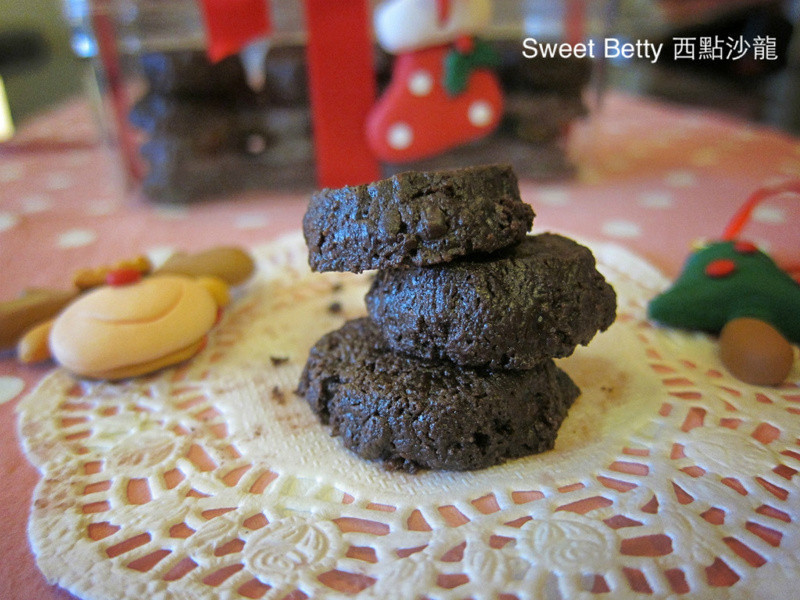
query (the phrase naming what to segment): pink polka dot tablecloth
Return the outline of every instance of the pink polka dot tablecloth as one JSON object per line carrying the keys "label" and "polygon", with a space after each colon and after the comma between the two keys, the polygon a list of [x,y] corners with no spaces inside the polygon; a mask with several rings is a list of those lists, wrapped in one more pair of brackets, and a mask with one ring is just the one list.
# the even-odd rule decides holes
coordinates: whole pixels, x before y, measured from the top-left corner
{"label": "pink polka dot tablecloth", "polygon": [[[800,140],[770,129],[708,113],[612,94],[591,121],[574,126],[568,149],[579,171],[573,180],[548,182],[521,181],[521,192],[537,213],[533,231],[557,231],[600,242],[614,242],[642,257],[673,278],[696,240],[719,237],[730,218],[756,188],[800,177]],[[194,251],[221,244],[258,245],[299,229],[308,193],[250,193],[191,205],[171,206],[153,204],[125,191],[113,158],[100,142],[88,107],[78,100],[43,115],[21,128],[16,138],[0,147],[0,299],[10,299],[29,287],[68,288],[73,270],[107,263],[144,253],[164,257],[174,250]],[[0,569],[0,598],[71,599],[70,593],[48,584],[37,570],[27,542],[26,526],[30,500],[39,476],[20,450],[14,409],[20,397],[49,372],[53,365],[23,366],[9,353],[0,354],[0,460],[3,482],[0,492],[0,520],[3,530]],[[756,207],[743,235],[766,249],[782,264],[800,264],[800,202],[790,196],[777,196]]]}

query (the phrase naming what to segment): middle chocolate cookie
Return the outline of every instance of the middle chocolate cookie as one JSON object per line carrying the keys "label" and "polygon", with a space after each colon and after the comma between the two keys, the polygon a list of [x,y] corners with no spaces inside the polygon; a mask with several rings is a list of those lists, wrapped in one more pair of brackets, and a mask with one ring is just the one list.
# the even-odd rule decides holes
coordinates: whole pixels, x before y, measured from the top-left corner
{"label": "middle chocolate cookie", "polygon": [[478,259],[464,260],[440,266],[392,269],[379,272],[366,296],[366,303],[370,315],[393,350],[428,359],[446,358],[460,365],[510,369],[528,369],[544,359],[569,356],[579,344],[588,344],[597,332],[608,328],[616,317],[616,293],[596,269],[595,258],[589,249],[563,236],[547,233],[529,237],[510,250]]}

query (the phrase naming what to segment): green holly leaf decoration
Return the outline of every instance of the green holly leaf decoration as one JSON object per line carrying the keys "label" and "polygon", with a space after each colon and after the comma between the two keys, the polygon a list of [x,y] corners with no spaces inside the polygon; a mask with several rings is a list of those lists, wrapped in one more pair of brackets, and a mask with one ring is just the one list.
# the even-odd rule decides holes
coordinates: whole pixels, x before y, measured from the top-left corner
{"label": "green holly leaf decoration", "polygon": [[499,66],[500,62],[499,56],[489,44],[477,38],[471,38],[471,49],[461,50],[457,44],[446,54],[444,68],[444,88],[450,96],[458,96],[466,90],[472,70],[483,68],[493,69]]}

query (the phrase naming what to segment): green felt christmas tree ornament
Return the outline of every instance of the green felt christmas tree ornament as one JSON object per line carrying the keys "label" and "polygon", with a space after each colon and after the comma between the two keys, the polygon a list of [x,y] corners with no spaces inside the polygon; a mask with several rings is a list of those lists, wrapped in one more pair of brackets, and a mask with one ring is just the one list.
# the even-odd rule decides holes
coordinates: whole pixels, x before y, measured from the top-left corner
{"label": "green felt christmas tree ornament", "polygon": [[664,326],[703,331],[719,335],[721,360],[728,370],[740,380],[757,385],[778,385],[786,379],[795,362],[795,350],[791,344],[800,344],[800,284],[754,244],[737,239],[755,206],[767,197],[788,192],[800,194],[800,182],[790,182],[778,186],[762,189],[753,194],[727,227],[720,241],[709,243],[689,256],[677,280],[663,293],[651,300],[648,307],[648,317]]}

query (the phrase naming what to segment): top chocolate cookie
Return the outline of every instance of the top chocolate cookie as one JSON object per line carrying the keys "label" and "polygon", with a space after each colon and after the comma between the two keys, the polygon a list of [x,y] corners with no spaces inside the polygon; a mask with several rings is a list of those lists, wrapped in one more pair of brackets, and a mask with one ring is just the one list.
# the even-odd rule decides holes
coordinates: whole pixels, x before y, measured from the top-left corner
{"label": "top chocolate cookie", "polygon": [[445,263],[462,256],[492,252],[521,242],[532,225],[534,214],[532,208],[521,200],[516,176],[509,165],[491,165],[447,171],[402,173],[371,184],[333,189],[325,189],[313,195],[303,221],[303,230],[309,253],[309,264],[314,271],[346,271],[357,272],[408,265],[423,266]]}

